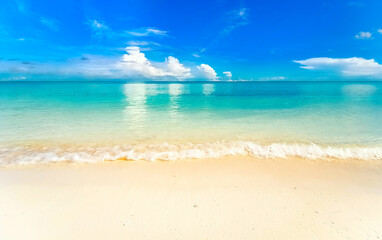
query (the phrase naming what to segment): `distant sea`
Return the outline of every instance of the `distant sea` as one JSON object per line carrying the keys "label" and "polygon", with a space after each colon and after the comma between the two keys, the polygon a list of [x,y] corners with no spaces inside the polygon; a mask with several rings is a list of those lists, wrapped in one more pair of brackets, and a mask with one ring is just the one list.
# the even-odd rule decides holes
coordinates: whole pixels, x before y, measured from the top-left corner
{"label": "distant sea", "polygon": [[258,158],[285,158],[292,157],[329,160],[336,159],[356,159],[369,161],[382,160],[382,83],[378,82],[179,82],[155,82],[137,83],[100,81],[98,82],[0,82],[0,165],[45,163],[66,161],[73,162],[92,162],[121,159],[140,160],[173,160],[189,158],[217,158],[235,155],[246,155]]}

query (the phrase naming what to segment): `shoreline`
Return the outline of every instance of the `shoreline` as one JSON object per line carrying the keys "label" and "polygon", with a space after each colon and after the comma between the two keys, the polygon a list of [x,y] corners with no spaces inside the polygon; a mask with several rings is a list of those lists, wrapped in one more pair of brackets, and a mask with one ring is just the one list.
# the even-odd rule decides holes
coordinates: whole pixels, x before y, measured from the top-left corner
{"label": "shoreline", "polygon": [[249,157],[255,159],[289,159],[296,158],[304,160],[306,159],[316,161],[353,161],[358,160],[376,164],[382,161],[382,146],[337,146],[301,143],[280,143],[262,144],[251,141],[237,140],[239,141],[194,143],[173,143],[125,145],[99,146],[68,146],[64,147],[43,145],[39,147],[18,147],[4,148],[0,149],[0,167],[11,165],[35,165],[53,163],[98,163],[104,161],[178,161],[186,159],[205,159],[238,158]]}
{"label": "shoreline", "polygon": [[361,161],[314,161],[302,159],[257,159],[237,156],[219,159],[195,159],[189,160],[148,162],[144,161],[118,161],[84,164],[54,164],[0,168],[0,219],[0,238],[9,240],[18,239],[120,239],[286,239],[373,239],[382,238],[382,231],[379,226],[382,221],[382,167]]}

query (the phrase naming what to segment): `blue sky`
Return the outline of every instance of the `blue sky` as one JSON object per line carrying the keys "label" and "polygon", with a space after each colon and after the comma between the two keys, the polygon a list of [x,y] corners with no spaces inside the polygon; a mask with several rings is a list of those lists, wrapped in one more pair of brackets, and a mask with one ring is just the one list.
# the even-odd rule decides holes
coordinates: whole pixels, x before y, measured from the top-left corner
{"label": "blue sky", "polygon": [[382,0],[348,0],[326,1],[321,0],[257,1],[228,1],[224,0],[208,1],[149,1],[145,0],[133,1],[103,1],[58,0],[54,1],[38,0],[2,0],[0,4],[0,76],[2,80],[14,80],[75,77],[89,79],[138,79],[193,80],[198,79],[221,80],[306,80],[357,79],[382,79],[382,36]]}

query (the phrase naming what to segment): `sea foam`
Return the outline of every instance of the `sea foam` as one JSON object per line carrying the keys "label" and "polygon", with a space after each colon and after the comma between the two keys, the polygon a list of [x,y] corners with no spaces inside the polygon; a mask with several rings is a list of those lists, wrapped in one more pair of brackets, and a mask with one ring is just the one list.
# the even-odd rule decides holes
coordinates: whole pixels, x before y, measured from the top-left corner
{"label": "sea foam", "polygon": [[0,149],[0,165],[29,164],[36,164],[58,162],[94,162],[118,160],[147,160],[145,161],[192,159],[217,158],[240,155],[263,159],[281,158],[298,157],[298,158],[331,160],[336,159],[381,160],[382,160],[382,147],[350,147],[328,146],[322,146],[315,144],[298,144],[276,143],[265,145],[247,141],[237,141],[233,142],[223,142],[196,144],[171,144],[167,143],[159,144],[123,145],[108,147],[81,147],[61,148],[57,147],[53,148],[46,147],[41,149],[20,147],[8,148],[4,148]]}

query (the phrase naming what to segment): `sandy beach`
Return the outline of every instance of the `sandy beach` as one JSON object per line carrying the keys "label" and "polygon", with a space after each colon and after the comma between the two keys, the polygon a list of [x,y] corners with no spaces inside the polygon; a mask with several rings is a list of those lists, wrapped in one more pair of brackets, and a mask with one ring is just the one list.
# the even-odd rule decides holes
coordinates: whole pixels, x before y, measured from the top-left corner
{"label": "sandy beach", "polygon": [[304,1],[270,1],[230,0],[206,1],[102,0],[68,1],[0,0],[0,240],[382,240],[382,0]]}
{"label": "sandy beach", "polygon": [[131,162],[123,161],[94,164],[56,164],[20,167],[8,167],[0,169],[0,239],[166,239],[378,239],[382,237],[382,168],[378,166],[356,161],[329,162],[298,159],[257,160],[252,158],[236,157],[235,158],[190,160],[167,162]]}

